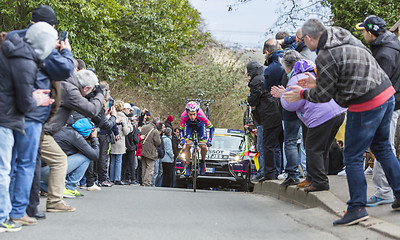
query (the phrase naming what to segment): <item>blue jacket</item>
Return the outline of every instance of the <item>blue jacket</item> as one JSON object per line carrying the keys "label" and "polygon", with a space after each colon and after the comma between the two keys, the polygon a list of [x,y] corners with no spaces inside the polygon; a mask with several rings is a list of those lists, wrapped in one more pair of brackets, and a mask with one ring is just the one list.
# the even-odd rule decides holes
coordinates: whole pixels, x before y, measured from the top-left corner
{"label": "blue jacket", "polygon": [[277,49],[269,55],[266,61],[266,65],[269,66],[265,69],[264,74],[264,79],[265,77],[264,86],[265,90],[269,93],[271,91],[271,87],[281,85],[283,74],[285,74],[285,72],[280,63],[279,60],[283,55],[284,51],[281,49]]}
{"label": "blue jacket", "polygon": [[174,161],[174,155],[172,146],[172,142],[170,138],[165,135],[163,135],[162,138],[164,145],[165,154],[163,158],[160,160],[163,162],[169,163],[173,163]]}
{"label": "blue jacket", "polygon": [[25,125],[25,121],[24,114],[33,110],[37,107],[36,102],[33,98],[32,93],[38,67],[40,63],[33,48],[21,38],[17,34],[9,38],[2,44],[0,54],[0,108],[0,126],[20,131],[24,131]]}
{"label": "blue jacket", "polygon": [[[34,84],[34,90],[39,89],[51,89],[51,80],[58,81],[62,81],[70,77],[73,73],[74,69],[73,56],[71,51],[64,49],[59,53],[57,49],[53,49],[49,56],[45,59],[41,65]],[[37,121],[43,123],[48,119],[51,109],[51,105],[43,107],[45,106],[38,107],[33,111],[25,115],[26,119]],[[9,38],[16,34],[22,38],[24,38],[29,27],[29,25],[27,29],[18,30],[10,32],[7,36]]]}

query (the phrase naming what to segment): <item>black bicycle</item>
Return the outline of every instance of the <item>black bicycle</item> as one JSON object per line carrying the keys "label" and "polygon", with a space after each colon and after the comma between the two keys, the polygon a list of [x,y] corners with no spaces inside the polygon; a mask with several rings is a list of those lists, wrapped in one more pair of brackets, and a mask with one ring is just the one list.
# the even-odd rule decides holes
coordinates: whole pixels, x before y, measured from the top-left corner
{"label": "black bicycle", "polygon": [[189,143],[185,144],[188,145],[192,146],[191,149],[192,150],[191,157],[191,166],[192,164],[191,171],[189,177],[191,176],[193,187],[193,191],[196,192],[197,184],[197,180],[199,172],[199,161],[200,157],[199,155],[200,149],[200,145],[206,144],[204,143],[200,143],[197,131],[193,131],[193,139],[192,143]]}

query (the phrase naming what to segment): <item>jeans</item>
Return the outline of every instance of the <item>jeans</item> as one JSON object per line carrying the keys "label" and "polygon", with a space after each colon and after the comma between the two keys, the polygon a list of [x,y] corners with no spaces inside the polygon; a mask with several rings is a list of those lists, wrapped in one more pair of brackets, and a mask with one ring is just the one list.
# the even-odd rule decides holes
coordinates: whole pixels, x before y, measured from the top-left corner
{"label": "jeans", "polygon": [[262,148],[263,142],[263,129],[262,125],[258,125],[260,126],[257,126],[257,150],[259,154],[258,160],[259,162],[259,171],[258,171],[261,176],[264,176],[264,161],[263,146]]}
{"label": "jeans", "polygon": [[[66,182],[65,187],[70,190],[76,190],[77,184],[82,178],[84,175],[90,163],[90,160],[85,156],[79,153],[77,153],[67,157],[68,165],[66,177]],[[49,173],[49,167],[42,167],[41,174],[41,180],[42,188],[45,192],[47,190],[47,186]]]}
{"label": "jeans", "polygon": [[[387,180],[385,174],[381,165],[377,159],[374,164],[373,171],[373,176],[372,181],[375,187],[376,187],[375,196],[384,199],[392,199],[393,197],[393,193]],[[396,154],[395,144],[394,142],[398,119],[400,114],[400,110],[397,110],[393,112],[393,113],[390,126],[390,134],[389,138],[393,152]]]}
{"label": "jeans", "polygon": [[11,170],[10,177],[11,175],[10,192],[10,197],[12,205],[12,210],[10,213],[10,218],[22,218],[26,212],[26,208],[29,203],[30,193],[34,175],[38,150],[40,141],[40,137],[42,129],[42,123],[35,121],[26,121],[25,126],[25,133],[13,130],[15,142],[13,149],[13,155],[11,165]]}
{"label": "jeans", "polygon": [[295,120],[291,121],[284,121],[284,150],[287,162],[285,169],[285,171],[288,175],[290,177],[296,179],[299,177],[298,167],[299,163],[299,156],[297,146],[298,132],[300,127],[300,123],[299,120]]}
{"label": "jeans", "polygon": [[4,222],[9,216],[9,214],[12,208],[9,191],[10,179],[9,175],[11,170],[12,148],[13,150],[14,140],[13,132],[11,129],[0,127],[0,150],[1,148],[0,155],[0,223]]}
{"label": "jeans", "polygon": [[122,159],[122,154],[110,154],[110,180],[113,181],[121,181],[121,177]]}
{"label": "jeans", "polygon": [[68,167],[66,179],[66,188],[70,190],[76,190],[77,184],[84,176],[87,169],[91,161],[85,156],[79,153],[67,157],[69,158],[68,159]]}
{"label": "jeans", "polygon": [[352,210],[356,207],[361,206],[365,206],[367,199],[367,185],[363,169],[363,160],[362,156],[369,146],[372,152],[380,163],[384,171],[388,181],[397,199],[400,199],[400,164],[393,152],[389,140],[390,124],[394,107],[394,99],[393,95],[390,99],[380,106],[368,111],[362,112],[348,112],[345,136],[344,161],[346,169],[347,179],[349,187],[350,199],[347,203],[348,205],[348,210]]}
{"label": "jeans", "polygon": [[[279,137],[283,128],[280,124],[279,126],[271,128],[266,128],[263,126],[263,141],[264,163],[264,177],[268,180],[278,179],[277,178],[278,174],[277,170],[276,165],[277,158],[276,149],[279,148]],[[280,157],[279,160],[280,162]]]}
{"label": "jeans", "polygon": [[305,177],[307,175],[306,162],[306,152],[304,146],[304,139],[302,135],[302,126],[300,126],[298,136],[299,134],[300,141],[301,139],[300,147],[298,151],[299,151],[299,160],[301,168],[303,171],[303,176]]}
{"label": "jeans", "polygon": [[162,180],[163,171],[161,159],[157,159],[159,160],[155,160],[154,171],[151,184],[153,186],[161,187],[161,178]]}

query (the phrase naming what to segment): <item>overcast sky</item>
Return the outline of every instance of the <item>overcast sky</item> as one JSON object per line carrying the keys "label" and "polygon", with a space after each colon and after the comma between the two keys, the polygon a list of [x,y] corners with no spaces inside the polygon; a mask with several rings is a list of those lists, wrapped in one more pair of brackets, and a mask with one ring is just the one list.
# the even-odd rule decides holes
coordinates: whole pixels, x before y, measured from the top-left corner
{"label": "overcast sky", "polygon": [[261,48],[263,43],[266,39],[265,33],[273,24],[276,20],[278,16],[275,12],[278,5],[270,2],[277,2],[277,0],[269,0],[268,2],[264,0],[253,0],[247,3],[241,5],[229,12],[227,6],[238,2],[237,0],[189,0],[191,3],[200,13],[205,22],[206,30],[210,32],[214,38],[216,40],[230,46],[238,44],[245,48]]}

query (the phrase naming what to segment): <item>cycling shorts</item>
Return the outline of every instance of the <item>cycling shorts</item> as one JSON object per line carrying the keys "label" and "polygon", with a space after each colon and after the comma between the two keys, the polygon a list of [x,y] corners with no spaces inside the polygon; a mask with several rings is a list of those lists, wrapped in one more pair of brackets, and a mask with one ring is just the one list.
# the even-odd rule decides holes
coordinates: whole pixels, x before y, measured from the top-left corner
{"label": "cycling shorts", "polygon": [[193,132],[194,130],[197,131],[200,141],[201,142],[206,142],[207,140],[207,133],[206,129],[205,124],[206,123],[202,122],[200,124],[194,125],[185,124],[185,140],[193,140]]}

